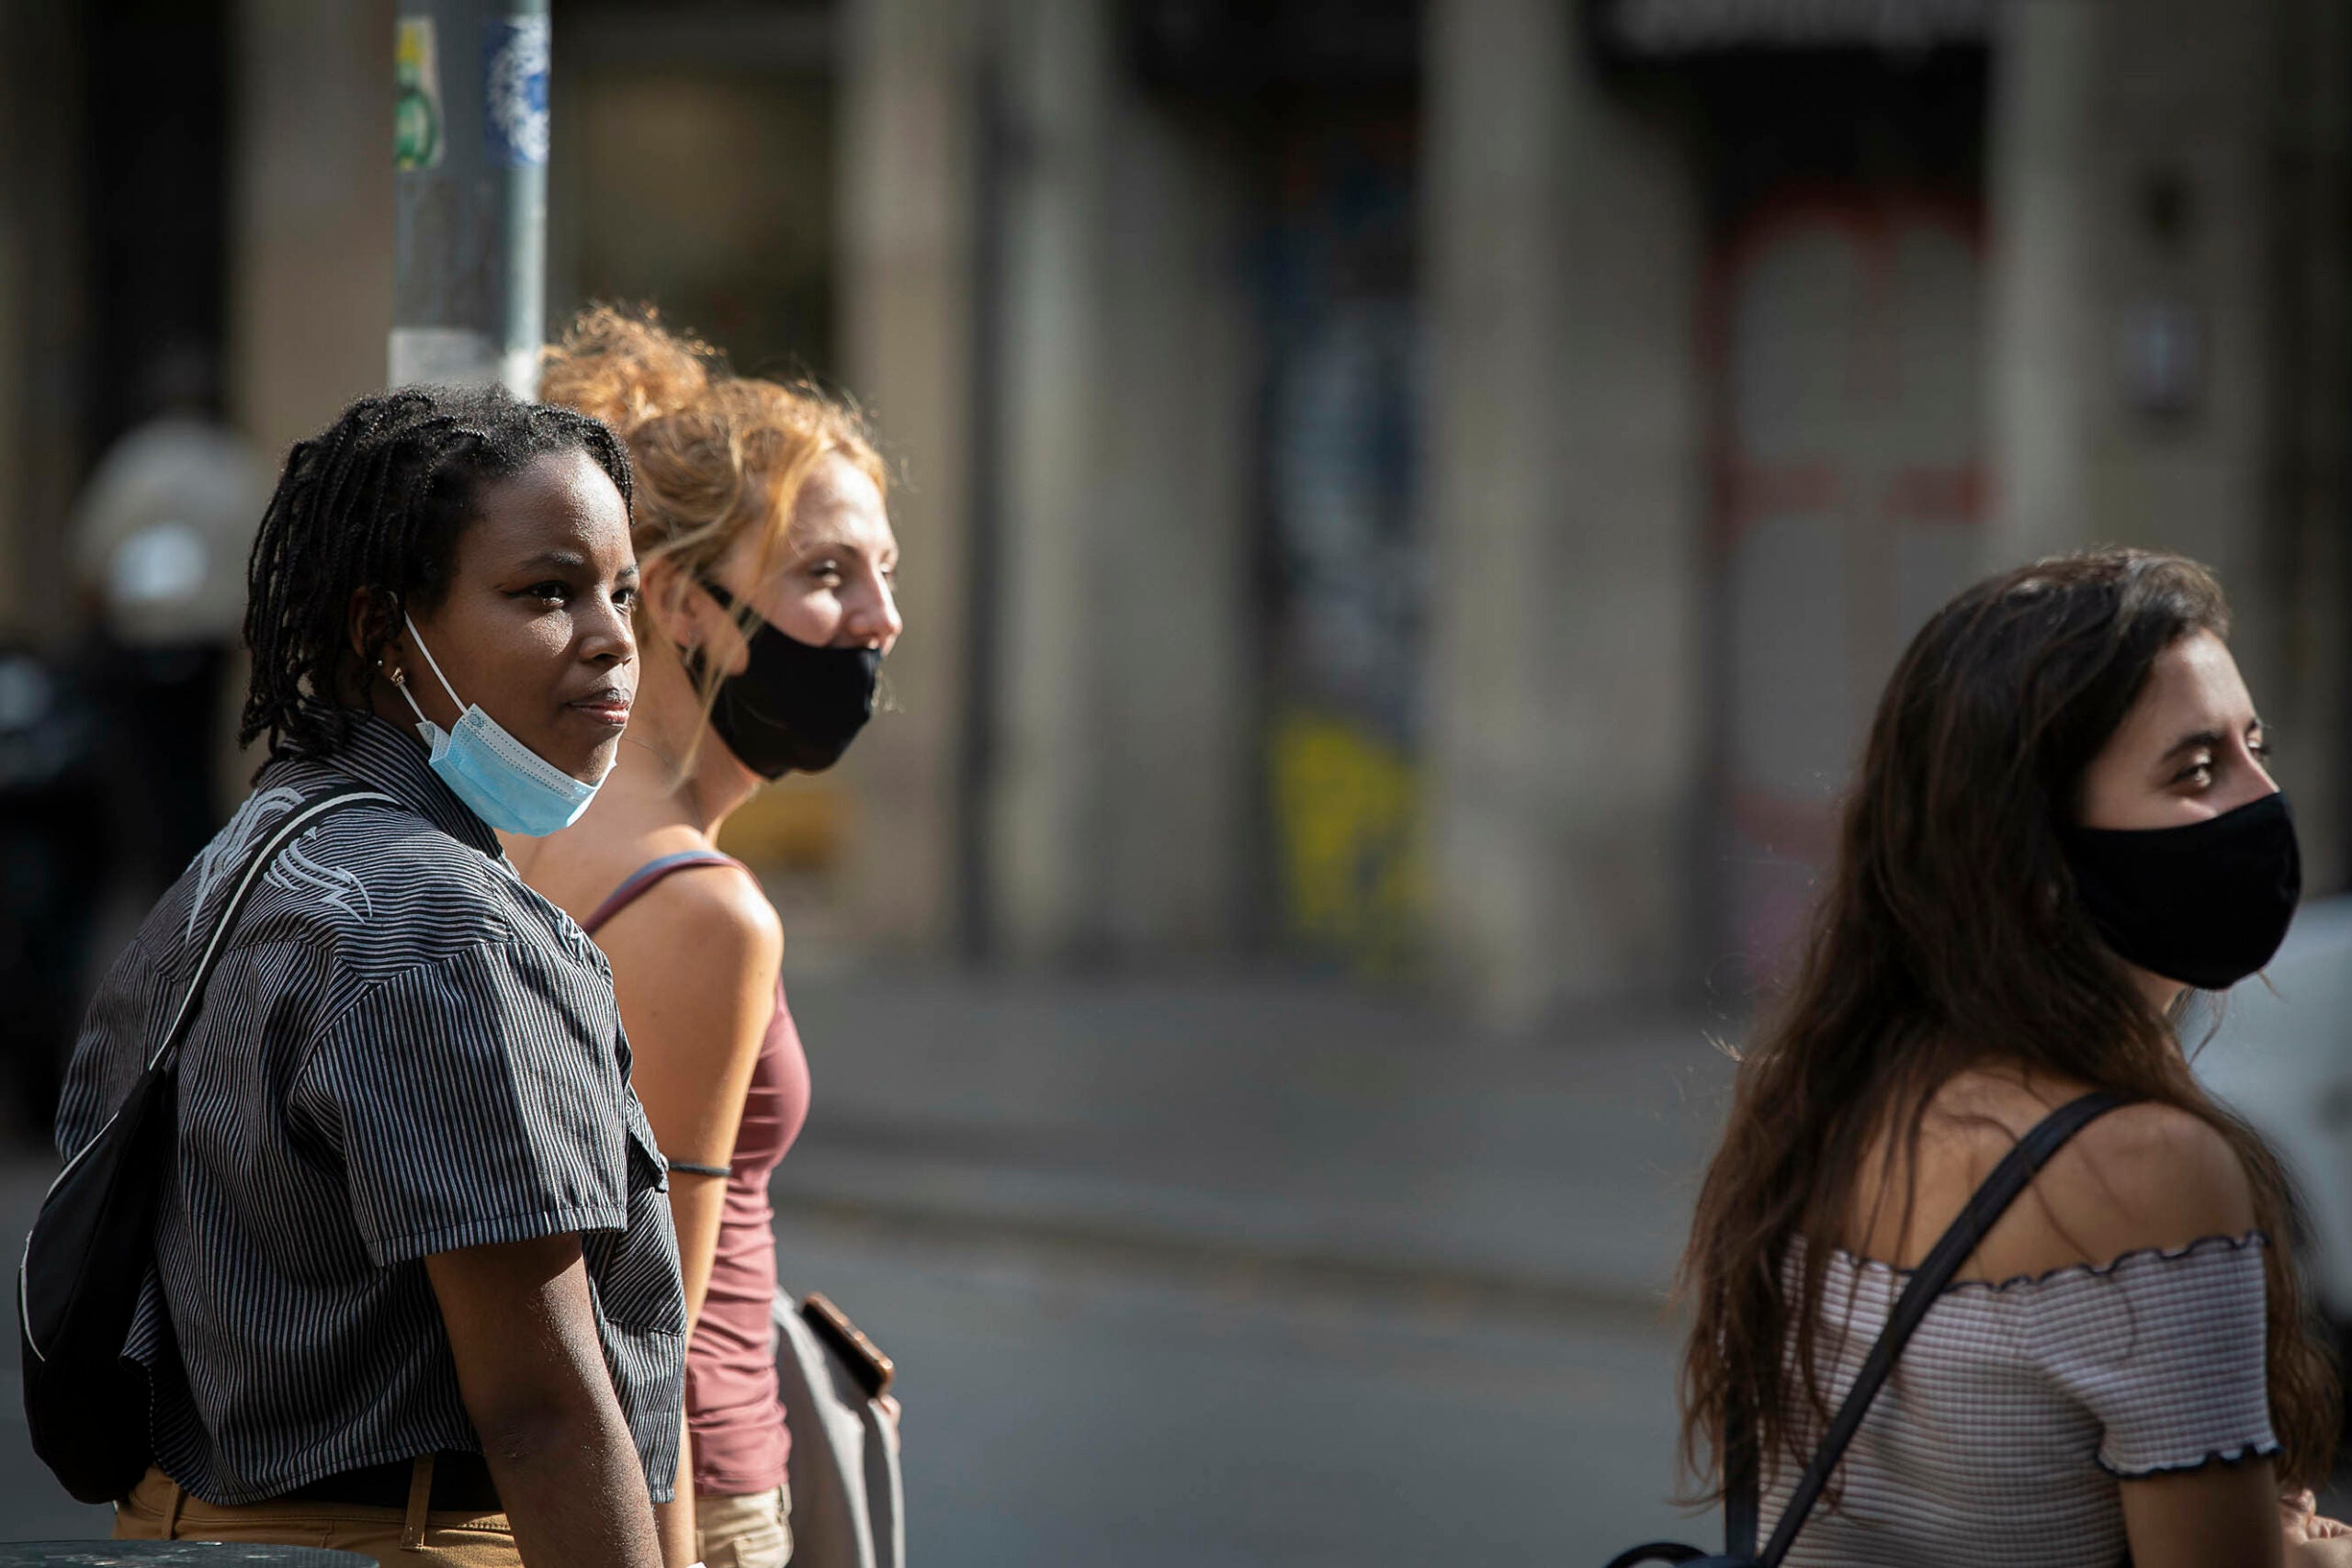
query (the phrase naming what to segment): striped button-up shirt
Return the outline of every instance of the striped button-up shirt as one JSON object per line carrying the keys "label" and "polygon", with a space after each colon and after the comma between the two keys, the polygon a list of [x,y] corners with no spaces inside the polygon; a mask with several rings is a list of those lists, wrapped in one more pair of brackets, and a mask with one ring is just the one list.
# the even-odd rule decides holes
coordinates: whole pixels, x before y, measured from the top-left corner
{"label": "striped button-up shirt", "polygon": [[492,832],[430,773],[421,746],[392,725],[364,716],[331,760],[274,760],[244,806],[160,902],[104,981],[78,1042],[58,1116],[58,1145],[69,1156],[96,1134],[164,1030],[238,871],[267,829],[303,797],[357,782],[401,802],[346,807],[300,836],[277,860],[232,932],[179,1060],[177,1175],[164,1196],[151,1275],[127,1349],[151,1374],[155,1462],[196,1495],[221,1505],[264,1500],[325,1475],[437,1450],[479,1450],[424,1258],[435,1252],[579,1233],[605,1361],[656,1501],[671,1497],[681,1433],[684,1304],[662,1157],[628,1082],[629,1059],[605,959],[568,917],[519,881]]}

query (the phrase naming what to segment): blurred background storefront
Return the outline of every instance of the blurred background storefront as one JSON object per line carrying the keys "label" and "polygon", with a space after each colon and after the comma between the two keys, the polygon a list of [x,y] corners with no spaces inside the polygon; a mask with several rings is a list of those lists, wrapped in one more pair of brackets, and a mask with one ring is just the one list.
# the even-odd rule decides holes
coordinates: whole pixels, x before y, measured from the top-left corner
{"label": "blurred background storefront", "polygon": [[[1926,610],[1974,574],[2038,552],[2108,539],[2183,549],[2218,567],[2237,604],[2240,659],[2278,731],[2317,891],[2346,881],[2348,681],[2352,29],[2325,0],[849,0],[555,1],[549,321],[592,297],[651,300],[755,371],[816,375],[869,408],[897,464],[909,635],[887,672],[895,709],[836,774],[788,784],[745,813],[734,845],[769,874],[801,954],[967,956],[1017,968],[1298,963],[1464,998],[1491,1021],[1531,1025],[1571,1009],[1734,1000],[1782,957],[1878,682]],[[53,653],[178,558],[138,528],[77,556],[77,502],[101,457],[171,400],[273,468],[288,445],[381,380],[390,288],[393,5],[275,0],[97,0],[12,7],[0,109],[0,641]],[[23,915],[0,931],[0,964],[43,964]]]}
{"label": "blurred background storefront", "polygon": [[[790,1282],[841,1300],[902,1367],[913,1555],[928,1562],[1596,1562],[1633,1539],[1712,1536],[1671,1507],[1676,1321],[1661,1308],[1752,991],[1783,963],[1878,683],[1925,613],[1974,574],[2094,540],[2179,548],[2220,570],[2320,894],[2352,869],[2352,6],[2316,0],[554,0],[547,296],[551,327],[586,299],[650,300],[754,372],[818,377],[869,408],[894,463],[907,634],[885,671],[892,705],[834,773],[773,789],[729,827],[785,911],[787,982],[813,1063],[815,1110],[774,1189]],[[385,378],[395,256],[394,117],[424,63],[395,59],[395,0],[0,0],[0,1100],[37,1139],[0,1140],[0,1224],[26,1224],[51,1175],[46,1110],[85,986],[252,770],[229,746],[243,542],[285,449]],[[0,1388],[0,1533],[103,1533],[34,1463]]]}

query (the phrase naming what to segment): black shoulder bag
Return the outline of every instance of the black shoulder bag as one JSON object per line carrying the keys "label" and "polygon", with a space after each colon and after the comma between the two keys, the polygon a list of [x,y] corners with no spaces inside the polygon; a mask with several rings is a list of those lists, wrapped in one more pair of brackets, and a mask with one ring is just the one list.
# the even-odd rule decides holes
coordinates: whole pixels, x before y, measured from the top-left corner
{"label": "black shoulder bag", "polygon": [[1738,1427],[1727,1436],[1726,1550],[1719,1556],[1689,1546],[1661,1541],[1638,1546],[1611,1559],[1606,1568],[1632,1568],[1645,1563],[1688,1564],[1690,1568],[1780,1568],[1907,1341],[1987,1232],[2056,1151],[2090,1121],[2129,1101],[2103,1091],[2084,1096],[2052,1112],[2021,1138],[1978,1190],[1907,1281],[1892,1310],[1886,1327],[1871,1350],[1760,1554],[1756,1550],[1760,1504],[1757,1460]]}
{"label": "black shoulder bag", "polygon": [[175,1165],[178,1055],[232,930],[271,861],[300,834],[336,809],[363,802],[398,803],[378,792],[350,787],[307,800],[271,829],[244,866],[208,941],[171,1024],[122,1102],[53,1180],[28,1238],[19,1273],[18,1303],[25,1407],[33,1450],[77,1501],[109,1502],[129,1494],[153,1461],[144,1371],[122,1354],[153,1257],[154,1227],[165,1183]]}

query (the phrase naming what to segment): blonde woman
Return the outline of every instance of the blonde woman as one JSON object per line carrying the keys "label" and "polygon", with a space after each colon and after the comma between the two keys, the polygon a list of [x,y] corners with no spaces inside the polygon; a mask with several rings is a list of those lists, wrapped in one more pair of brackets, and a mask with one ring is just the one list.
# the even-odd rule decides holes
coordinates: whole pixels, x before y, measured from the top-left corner
{"label": "blonde woman", "polygon": [[672,1171],[672,1198],[690,1323],[685,1404],[690,1450],[677,1483],[695,1509],[673,1511],[663,1549],[673,1565],[698,1559],[713,1568],[776,1568],[789,1560],[788,1434],[771,1361],[769,1312],[777,1281],[766,1184],[807,1114],[809,1077],[778,976],[783,937],[776,913],[750,873],[714,848],[721,824],[764,784],[789,772],[820,772],[838,759],[871,713],[877,668],[902,629],[892,587],[899,549],[885,510],[885,467],[853,413],[808,390],[730,375],[707,347],[639,317],[599,307],[582,314],[546,359],[542,396],[605,421],[626,442],[638,479],[634,536],[643,576],[638,624],[643,673],[616,766],[585,816],[569,830],[508,846],[526,881],[578,919],[607,954],[634,1062],[634,1083]]}

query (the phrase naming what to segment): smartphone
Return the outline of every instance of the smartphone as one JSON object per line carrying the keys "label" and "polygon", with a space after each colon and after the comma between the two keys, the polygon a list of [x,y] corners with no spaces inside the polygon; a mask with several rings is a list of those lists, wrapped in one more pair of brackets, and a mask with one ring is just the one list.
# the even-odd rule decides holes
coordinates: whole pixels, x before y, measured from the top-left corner
{"label": "smartphone", "polygon": [[812,1292],[801,1301],[798,1310],[805,1322],[848,1363],[849,1369],[869,1399],[880,1399],[889,1390],[895,1376],[895,1365],[827,1296]]}

